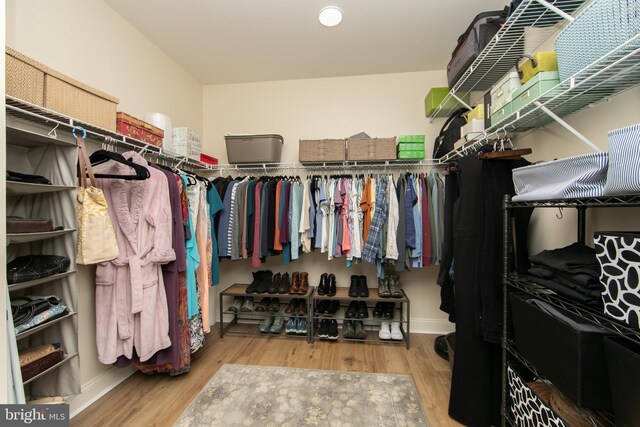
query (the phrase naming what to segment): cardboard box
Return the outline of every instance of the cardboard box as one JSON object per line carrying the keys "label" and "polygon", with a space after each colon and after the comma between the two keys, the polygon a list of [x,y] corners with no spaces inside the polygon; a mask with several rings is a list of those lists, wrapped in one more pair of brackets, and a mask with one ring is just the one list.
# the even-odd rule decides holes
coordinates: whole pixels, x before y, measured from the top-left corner
{"label": "cardboard box", "polygon": [[117,132],[121,134],[159,147],[163,147],[164,130],[163,130],[123,112],[118,112],[116,124]]}

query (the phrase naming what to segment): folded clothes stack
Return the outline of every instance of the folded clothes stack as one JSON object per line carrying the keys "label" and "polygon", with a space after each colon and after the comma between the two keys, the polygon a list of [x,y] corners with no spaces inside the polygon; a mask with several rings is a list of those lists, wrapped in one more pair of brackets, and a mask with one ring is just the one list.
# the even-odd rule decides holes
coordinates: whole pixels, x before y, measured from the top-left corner
{"label": "folded clothes stack", "polygon": [[600,268],[596,257],[595,250],[581,243],[574,243],[565,247],[552,250],[545,250],[529,258],[532,266],[528,271],[527,280],[552,290],[561,295],[584,304],[597,305],[602,304],[601,295],[603,288],[599,280]]}

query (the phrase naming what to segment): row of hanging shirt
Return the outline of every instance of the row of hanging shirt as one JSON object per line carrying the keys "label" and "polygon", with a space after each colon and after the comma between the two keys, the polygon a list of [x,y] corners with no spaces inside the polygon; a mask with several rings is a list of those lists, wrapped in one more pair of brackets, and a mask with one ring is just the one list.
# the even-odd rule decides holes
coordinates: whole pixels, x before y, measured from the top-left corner
{"label": "row of hanging shirt", "polygon": [[259,268],[268,256],[281,255],[284,265],[299,258],[300,254],[316,251],[327,254],[327,259],[344,258],[347,266],[364,261],[377,264],[379,277],[383,276],[382,265],[387,262],[395,264],[395,271],[405,271],[411,268],[420,268],[440,263],[443,232],[443,182],[435,171],[425,174],[402,173],[395,179],[393,175],[363,176],[346,175],[325,177],[316,176],[302,180],[297,177],[264,177],[217,178],[212,182],[224,204],[215,228],[220,257],[227,257],[232,260],[251,259],[253,267]]}

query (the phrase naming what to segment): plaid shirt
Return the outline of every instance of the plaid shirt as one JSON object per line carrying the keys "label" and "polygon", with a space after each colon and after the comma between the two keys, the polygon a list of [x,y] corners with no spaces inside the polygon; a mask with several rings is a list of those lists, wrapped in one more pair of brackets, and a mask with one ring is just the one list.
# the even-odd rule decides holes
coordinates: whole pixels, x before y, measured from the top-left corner
{"label": "plaid shirt", "polygon": [[386,177],[381,177],[376,182],[376,200],[374,214],[365,246],[362,256],[362,259],[371,263],[375,262],[376,258],[381,258],[382,254],[382,230],[388,214],[387,191],[387,186]]}

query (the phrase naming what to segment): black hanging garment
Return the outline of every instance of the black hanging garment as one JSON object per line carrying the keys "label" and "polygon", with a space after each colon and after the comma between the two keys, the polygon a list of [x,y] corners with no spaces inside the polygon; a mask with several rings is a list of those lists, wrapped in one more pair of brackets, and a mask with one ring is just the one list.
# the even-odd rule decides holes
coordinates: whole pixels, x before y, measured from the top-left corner
{"label": "black hanging garment", "polygon": [[[500,425],[501,381],[501,348],[499,343],[502,326],[502,206],[503,194],[514,194],[511,173],[512,168],[526,165],[527,161],[489,160],[478,160],[474,155],[459,160],[458,168],[461,173],[460,193],[454,207],[453,235],[455,307],[456,323],[456,347],[449,407],[449,416],[466,425],[479,426]],[[516,234],[519,242],[526,241],[526,231],[531,209],[517,214],[522,216],[516,223]],[[528,258],[527,252],[518,254],[519,258]]]}

